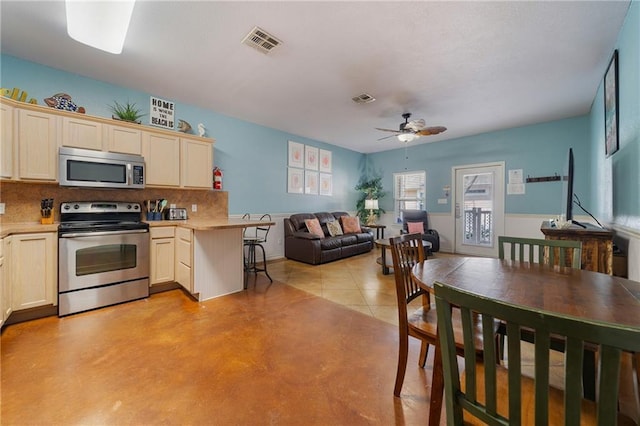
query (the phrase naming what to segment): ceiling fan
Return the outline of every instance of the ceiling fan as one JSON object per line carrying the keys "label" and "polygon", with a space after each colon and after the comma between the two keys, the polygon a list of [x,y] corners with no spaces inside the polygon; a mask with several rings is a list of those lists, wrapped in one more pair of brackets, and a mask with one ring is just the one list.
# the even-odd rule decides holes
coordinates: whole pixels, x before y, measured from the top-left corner
{"label": "ceiling fan", "polygon": [[411,113],[405,113],[401,116],[405,119],[405,122],[399,124],[399,130],[376,128],[377,130],[389,132],[393,132],[395,134],[378,139],[379,140],[383,140],[395,136],[402,142],[410,142],[422,136],[435,135],[443,132],[447,130],[446,127],[440,126],[434,126],[426,127],[424,119],[411,120],[410,122]]}

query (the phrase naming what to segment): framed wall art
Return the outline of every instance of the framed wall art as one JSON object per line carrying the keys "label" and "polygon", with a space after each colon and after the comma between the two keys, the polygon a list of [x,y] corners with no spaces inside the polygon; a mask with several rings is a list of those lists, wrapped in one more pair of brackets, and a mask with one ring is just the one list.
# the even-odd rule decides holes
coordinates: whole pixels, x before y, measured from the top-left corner
{"label": "framed wall art", "polygon": [[294,168],[288,168],[288,193],[294,193],[301,194],[303,193],[304,177],[303,170]]}
{"label": "framed wall art", "polygon": [[293,141],[288,141],[288,163],[289,167],[293,167],[302,168],[304,167],[304,145]]}
{"label": "framed wall art", "polygon": [[317,195],[318,193],[319,182],[318,181],[318,172],[315,171],[305,170],[305,194],[313,194]]}
{"label": "framed wall art", "polygon": [[619,149],[619,105],[618,96],[619,92],[618,85],[618,51],[615,50],[604,77],[604,101],[605,123],[605,153],[607,158]]}
{"label": "framed wall art", "polygon": [[319,188],[319,194],[321,195],[328,196],[332,196],[332,175],[330,174],[324,173],[320,173],[319,182],[320,187]]}
{"label": "framed wall art", "polygon": [[319,149],[319,168],[320,172],[328,173],[332,173],[332,152],[324,149]]}
{"label": "framed wall art", "polygon": [[318,170],[318,148],[307,145],[305,145],[305,169],[314,170]]}

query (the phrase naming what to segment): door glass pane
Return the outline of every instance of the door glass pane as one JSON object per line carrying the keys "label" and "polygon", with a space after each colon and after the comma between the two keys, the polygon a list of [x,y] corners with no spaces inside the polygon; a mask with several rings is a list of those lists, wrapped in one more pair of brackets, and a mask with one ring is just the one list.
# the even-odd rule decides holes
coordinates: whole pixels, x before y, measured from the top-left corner
{"label": "door glass pane", "polygon": [[136,267],[136,244],[112,244],[98,246],[82,249],[76,251],[76,276],[87,275],[134,268]]}
{"label": "door glass pane", "polygon": [[463,244],[482,246],[493,246],[493,240],[492,219],[493,211],[494,177],[493,173],[482,173],[478,174],[465,174],[463,180],[463,225],[464,229],[463,240]]}

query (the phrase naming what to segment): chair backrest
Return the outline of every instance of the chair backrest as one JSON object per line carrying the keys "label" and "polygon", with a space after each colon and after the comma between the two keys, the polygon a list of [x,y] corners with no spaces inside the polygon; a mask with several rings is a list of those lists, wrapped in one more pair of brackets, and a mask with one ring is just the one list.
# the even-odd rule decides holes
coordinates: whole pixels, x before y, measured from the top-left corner
{"label": "chair backrest", "polygon": [[411,301],[420,296],[424,296],[423,305],[430,305],[430,297],[428,292],[420,287],[413,278],[411,271],[414,265],[425,260],[422,242],[422,238],[420,234],[404,234],[397,237],[390,238],[394,273],[398,303],[400,323],[406,325],[407,319],[407,304]]}
{"label": "chair backrest", "polygon": [[[616,425],[621,352],[626,351],[636,352],[640,350],[640,328],[585,320],[532,309],[499,301],[454,288],[437,281],[434,285],[445,383],[445,402],[449,424],[463,424],[463,409],[489,424],[520,424],[522,409],[520,327],[527,327],[535,331],[535,377],[534,404],[536,424],[549,424],[549,355],[550,335],[563,336],[566,340],[564,392],[564,424],[580,424],[580,412],[582,400],[581,376],[585,341],[598,346],[599,388],[597,406],[597,418],[600,425]],[[508,379],[506,384],[498,381],[492,324],[498,319],[506,322],[508,347]],[[484,401],[478,402],[478,366],[474,355],[472,318],[475,312],[482,314],[484,357]],[[453,332],[451,307],[461,308],[463,326],[465,391],[461,387]],[[508,387],[508,418],[497,413],[498,399],[505,400],[504,387]]]}
{"label": "chair backrest", "polygon": [[[255,230],[254,229],[245,227],[243,230],[243,238],[247,238],[254,237]],[[243,220],[249,220],[251,219],[250,214],[251,213],[245,213],[242,217]]]}
{"label": "chair backrest", "polygon": [[408,227],[407,222],[423,222],[423,228],[425,232],[429,229],[428,216],[427,212],[423,210],[402,210],[401,214],[402,214],[403,231],[408,232]]}
{"label": "chair backrest", "polygon": [[[260,225],[255,228],[256,233],[255,236],[262,242],[266,242],[267,238],[271,225]],[[264,214],[260,217],[260,221],[264,221],[271,222],[271,218],[270,214]]]}
{"label": "chair backrest", "polygon": [[[551,265],[559,264],[560,266],[571,267],[577,269],[581,269],[581,258],[582,244],[580,241],[564,240],[553,240],[525,238],[502,236],[498,236],[499,252],[499,259],[505,259],[508,252],[508,258],[512,260],[525,261],[532,263],[543,263]],[[509,251],[505,250],[507,245],[510,246]]]}

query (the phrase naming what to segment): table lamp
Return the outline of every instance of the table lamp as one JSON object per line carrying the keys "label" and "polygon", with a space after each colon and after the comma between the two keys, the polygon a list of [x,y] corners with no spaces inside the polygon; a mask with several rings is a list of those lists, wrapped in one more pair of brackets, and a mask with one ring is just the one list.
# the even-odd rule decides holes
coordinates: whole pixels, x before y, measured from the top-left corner
{"label": "table lamp", "polygon": [[367,219],[367,225],[373,225],[377,224],[375,222],[376,216],[373,211],[378,209],[378,200],[376,199],[365,199],[365,209],[369,210],[369,215]]}

